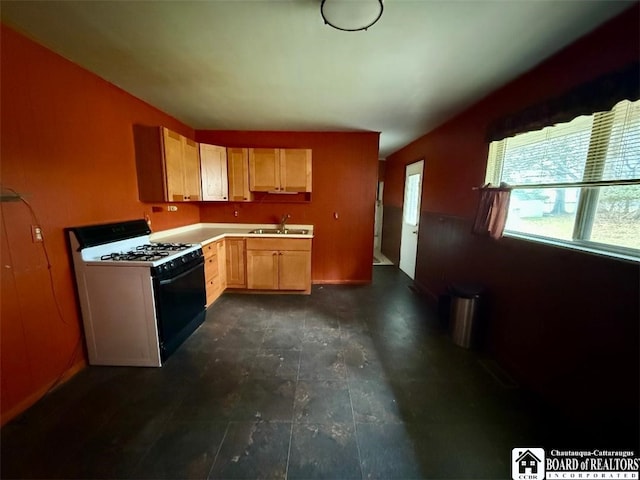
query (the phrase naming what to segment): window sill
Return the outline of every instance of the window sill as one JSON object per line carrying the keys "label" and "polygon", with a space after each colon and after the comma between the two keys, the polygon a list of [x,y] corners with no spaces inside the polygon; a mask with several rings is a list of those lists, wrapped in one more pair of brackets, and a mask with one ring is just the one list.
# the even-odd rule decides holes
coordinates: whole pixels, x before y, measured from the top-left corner
{"label": "window sill", "polygon": [[635,263],[640,263],[640,254],[626,253],[615,251],[611,251],[572,242],[566,242],[559,240],[513,232],[505,231],[504,237],[538,243],[565,249],[582,252],[594,255]]}

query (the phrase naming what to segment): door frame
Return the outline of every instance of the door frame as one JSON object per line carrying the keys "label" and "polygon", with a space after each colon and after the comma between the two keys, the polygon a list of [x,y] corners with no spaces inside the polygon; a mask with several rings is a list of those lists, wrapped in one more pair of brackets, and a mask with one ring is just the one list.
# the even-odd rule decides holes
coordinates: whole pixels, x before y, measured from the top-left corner
{"label": "door frame", "polygon": [[[421,206],[424,176],[424,170],[425,160],[421,159],[405,165],[405,178],[403,192],[403,202],[400,237],[400,251],[398,267],[413,280],[415,277],[415,273],[417,261],[417,254],[419,238],[419,230]],[[417,207],[416,225],[413,227],[408,227],[404,224],[407,212],[407,180],[410,175],[417,173],[419,168],[420,181],[416,209]],[[415,246],[415,251],[412,247],[411,252],[412,258],[409,259],[409,266],[406,261],[403,263],[403,243],[406,243],[406,239],[408,234],[407,227],[414,231],[410,233],[416,235]],[[411,169],[416,171],[410,174]],[[408,266],[409,271],[405,270]],[[406,247],[404,250],[406,252]]]}

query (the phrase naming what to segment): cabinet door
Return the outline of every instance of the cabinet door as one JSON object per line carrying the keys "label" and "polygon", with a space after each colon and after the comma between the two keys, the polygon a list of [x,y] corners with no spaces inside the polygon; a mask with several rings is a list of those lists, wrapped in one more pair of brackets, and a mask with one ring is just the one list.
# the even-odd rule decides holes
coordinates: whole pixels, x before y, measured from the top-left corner
{"label": "cabinet door", "polygon": [[249,187],[250,191],[259,191],[263,192],[270,191],[276,191],[280,189],[279,149],[263,148],[254,148],[249,150]]}
{"label": "cabinet door", "polygon": [[311,192],[312,186],[312,158],[310,149],[280,149],[280,170],[281,186],[282,190],[289,192]]}
{"label": "cabinet door", "polygon": [[166,181],[167,201],[184,201],[185,194],[183,178],[182,139],[181,135],[168,129],[163,127],[163,143]]}
{"label": "cabinet door", "polygon": [[311,259],[310,251],[282,251],[278,253],[279,271],[279,289],[284,290],[299,290],[306,291],[310,289]]}
{"label": "cabinet door", "polygon": [[227,286],[230,288],[246,288],[245,257],[245,239],[228,239],[225,240],[226,246],[226,264]]}
{"label": "cabinet door", "polygon": [[278,252],[269,250],[247,250],[247,289],[258,289],[273,290],[278,289]]}
{"label": "cabinet door", "polygon": [[249,188],[249,177],[248,150],[243,148],[228,148],[227,152],[229,187],[229,201],[250,201],[251,199]]}
{"label": "cabinet door", "polygon": [[209,201],[226,201],[228,196],[227,154],[226,148],[218,146],[206,144],[200,144],[200,155],[202,183],[202,200]]}
{"label": "cabinet door", "polygon": [[188,201],[199,201],[201,198],[201,187],[200,162],[198,144],[190,139],[183,137],[183,149],[182,153],[183,157],[183,163],[184,199]]}

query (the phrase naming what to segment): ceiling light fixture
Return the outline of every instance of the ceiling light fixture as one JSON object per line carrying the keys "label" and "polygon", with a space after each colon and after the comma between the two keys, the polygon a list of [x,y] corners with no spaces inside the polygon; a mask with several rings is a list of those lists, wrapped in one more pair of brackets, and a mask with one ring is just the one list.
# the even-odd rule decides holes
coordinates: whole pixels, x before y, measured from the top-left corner
{"label": "ceiling light fixture", "polygon": [[336,29],[344,31],[357,31],[366,30],[377,22],[380,18],[383,12],[383,4],[382,0],[322,0],[321,7],[321,14],[325,23]]}

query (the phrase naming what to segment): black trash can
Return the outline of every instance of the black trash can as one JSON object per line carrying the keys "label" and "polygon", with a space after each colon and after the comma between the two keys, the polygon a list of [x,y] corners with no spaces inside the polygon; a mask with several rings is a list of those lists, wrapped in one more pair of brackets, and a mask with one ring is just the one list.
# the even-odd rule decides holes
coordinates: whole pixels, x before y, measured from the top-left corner
{"label": "black trash can", "polygon": [[451,296],[450,317],[450,332],[453,343],[464,348],[471,348],[478,345],[480,332],[479,317],[480,304],[482,295],[482,287],[471,285],[452,285],[450,289]]}

